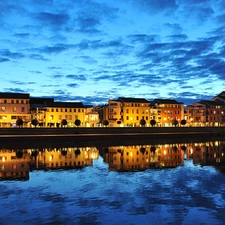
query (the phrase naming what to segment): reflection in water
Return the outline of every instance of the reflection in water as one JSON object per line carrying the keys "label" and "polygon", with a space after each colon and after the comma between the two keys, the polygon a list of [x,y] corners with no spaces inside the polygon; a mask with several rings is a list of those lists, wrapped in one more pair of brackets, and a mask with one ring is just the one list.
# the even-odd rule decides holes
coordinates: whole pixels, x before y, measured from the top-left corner
{"label": "reflection in water", "polygon": [[44,170],[53,169],[74,169],[92,165],[93,160],[98,158],[98,150],[95,148],[84,147],[86,148],[80,148],[46,149],[37,150],[37,149],[11,150],[6,150],[4,149],[0,150],[0,180],[12,179],[19,180],[29,180],[29,171],[31,170],[40,169]]}
{"label": "reflection in water", "polygon": [[0,180],[12,179],[19,180],[29,180],[29,171],[35,170],[72,169],[82,168],[87,166],[91,166],[94,160],[99,158],[99,151],[110,171],[117,171],[121,172],[132,171],[142,171],[151,168],[157,169],[168,168],[173,168],[184,165],[184,160],[188,160],[192,159],[194,165],[202,165],[200,166],[210,165],[215,167],[224,173],[225,169],[225,161],[224,157],[225,147],[225,142],[221,141],[212,141],[214,142],[196,143],[173,144],[147,145],[123,146],[110,146],[97,149],[96,147],[84,147],[41,149],[10,150],[4,149],[0,150]]}

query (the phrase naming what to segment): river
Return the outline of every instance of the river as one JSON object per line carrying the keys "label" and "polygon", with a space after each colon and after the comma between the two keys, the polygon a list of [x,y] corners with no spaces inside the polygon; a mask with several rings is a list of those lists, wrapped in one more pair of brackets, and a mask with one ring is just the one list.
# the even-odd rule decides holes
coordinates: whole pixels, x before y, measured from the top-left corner
{"label": "river", "polygon": [[145,144],[110,146],[76,146],[36,148],[25,148],[15,149],[3,147],[0,151],[0,225],[40,224],[91,225],[117,225],[122,224],[133,225],[140,224],[144,225],[155,224],[225,224],[225,155],[225,141],[214,141],[205,142],[156,144]]}

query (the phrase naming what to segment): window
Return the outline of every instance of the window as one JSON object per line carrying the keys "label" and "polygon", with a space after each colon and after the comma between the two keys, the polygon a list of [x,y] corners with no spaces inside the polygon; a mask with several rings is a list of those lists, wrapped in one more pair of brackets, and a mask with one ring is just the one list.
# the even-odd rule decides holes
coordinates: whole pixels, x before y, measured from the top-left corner
{"label": "window", "polygon": [[21,103],[24,104],[24,100],[21,100]]}
{"label": "window", "polygon": [[62,115],[59,115],[59,120],[62,120]]}
{"label": "window", "polygon": [[139,120],[139,116],[138,117],[137,115],[136,120]]}
{"label": "window", "polygon": [[78,109],[78,112],[80,112],[80,109]]}
{"label": "window", "polygon": [[13,112],[16,112],[17,111],[16,107],[13,107]]}
{"label": "window", "polygon": [[4,100],[4,103],[7,103],[7,100]]}
{"label": "window", "polygon": [[14,103],[14,100],[11,100],[11,103]]}
{"label": "window", "polygon": [[76,112],[76,109],[74,109],[74,112]]}
{"label": "window", "polygon": [[11,116],[11,119],[17,119],[17,116]]}
{"label": "window", "polygon": [[56,112],[58,112],[58,108],[56,108]]}
{"label": "window", "polygon": [[63,109],[61,107],[60,111],[63,112]]}
{"label": "window", "polygon": [[129,113],[129,109],[126,109],[126,113]]}
{"label": "window", "polygon": [[17,105],[19,102],[19,100],[16,100]]}
{"label": "window", "polygon": [[139,112],[138,108],[136,112],[137,112],[138,115]]}
{"label": "window", "polygon": [[72,120],[72,115],[69,115],[68,118],[70,120]]}
{"label": "window", "polygon": [[127,116],[126,119],[129,120],[129,116]]}
{"label": "window", "polygon": [[25,112],[25,107],[21,107],[21,112]]}
{"label": "window", "polygon": [[0,107],[0,110],[3,112],[5,112],[6,108],[4,107]]}
{"label": "window", "polygon": [[72,112],[72,109],[70,107],[69,112]]}
{"label": "window", "polygon": [[53,109],[52,107],[51,112],[54,112],[54,108]]}
{"label": "window", "polygon": [[67,109],[65,109],[65,112],[67,112]]}

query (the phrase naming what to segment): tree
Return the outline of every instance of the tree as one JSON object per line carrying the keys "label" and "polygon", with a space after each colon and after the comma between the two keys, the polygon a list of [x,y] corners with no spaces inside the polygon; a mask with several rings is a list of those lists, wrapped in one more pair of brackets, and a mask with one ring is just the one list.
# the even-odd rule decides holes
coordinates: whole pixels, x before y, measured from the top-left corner
{"label": "tree", "polygon": [[172,125],[176,127],[178,125],[178,121],[175,119],[173,120],[172,121]]}
{"label": "tree", "polygon": [[62,126],[66,126],[67,124],[67,120],[66,119],[62,119],[61,124]]}
{"label": "tree", "polygon": [[80,126],[81,122],[79,119],[76,119],[74,123],[77,127]]}
{"label": "tree", "polygon": [[150,119],[150,122],[151,126],[155,126],[156,122],[153,118],[151,121]]}
{"label": "tree", "polygon": [[32,125],[36,127],[39,123],[37,119],[33,119],[31,122]]}
{"label": "tree", "polygon": [[118,120],[117,123],[119,126],[121,124],[121,120]]}
{"label": "tree", "polygon": [[102,124],[105,126],[108,126],[109,124],[108,120],[103,120]]}
{"label": "tree", "polygon": [[20,127],[23,125],[23,120],[20,118],[18,118],[16,122],[16,125]]}
{"label": "tree", "polygon": [[144,119],[141,119],[140,121],[140,125],[143,126],[145,126],[146,122]]}
{"label": "tree", "polygon": [[181,125],[184,125],[182,126],[186,125],[186,120],[184,119],[182,120],[181,121]]}

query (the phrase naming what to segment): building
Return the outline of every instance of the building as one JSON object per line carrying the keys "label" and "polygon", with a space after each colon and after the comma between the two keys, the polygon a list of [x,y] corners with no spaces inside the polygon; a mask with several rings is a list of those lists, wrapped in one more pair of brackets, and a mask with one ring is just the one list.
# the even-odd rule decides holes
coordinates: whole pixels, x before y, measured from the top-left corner
{"label": "building", "polygon": [[[172,126],[173,120],[176,120],[180,125],[181,120],[184,119],[184,104],[181,102],[177,102],[176,100],[164,99],[154,99],[153,103],[152,101],[152,107],[150,108],[154,109],[154,115],[157,116],[157,121],[158,126]],[[160,115],[161,113],[161,117]]]}
{"label": "building", "polygon": [[135,127],[140,126],[140,120],[144,119],[146,122],[146,126],[149,126],[150,122],[150,102],[144,98],[128,98],[120,97],[116,100],[108,100],[108,104],[104,110],[105,114],[104,119],[108,120],[109,122],[109,126],[122,126]]}
{"label": "building", "polygon": [[224,122],[224,115],[223,104],[219,102],[206,100],[201,100],[201,101],[193,103],[191,106],[187,106],[187,110],[189,114],[188,124],[191,126],[221,126]]}
{"label": "building", "polygon": [[0,93],[0,127],[15,127],[17,119],[21,118],[23,121],[23,126],[26,127],[30,125],[30,96],[29,94],[15,93]]}

